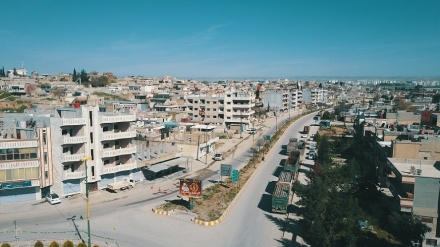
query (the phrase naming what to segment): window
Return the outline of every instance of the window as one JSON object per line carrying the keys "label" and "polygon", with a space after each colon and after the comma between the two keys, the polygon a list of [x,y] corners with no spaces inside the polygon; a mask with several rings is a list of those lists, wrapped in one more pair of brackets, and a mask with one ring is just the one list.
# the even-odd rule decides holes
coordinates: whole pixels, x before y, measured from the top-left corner
{"label": "window", "polygon": [[93,133],[91,131],[90,136],[91,143],[93,143]]}
{"label": "window", "polygon": [[115,156],[115,161],[119,161],[119,156]]}
{"label": "window", "polygon": [[110,160],[109,159],[105,159],[107,160],[104,160],[104,165],[106,165],[110,164]]}
{"label": "window", "polygon": [[90,126],[93,126],[93,115],[92,111],[89,111],[89,116]]}
{"label": "window", "polygon": [[92,176],[95,176],[95,167],[93,166],[92,165],[91,170]]}
{"label": "window", "polygon": [[108,126],[104,126],[103,128],[103,132],[105,132],[109,131],[109,127]]}
{"label": "window", "polygon": [[46,133],[43,133],[43,144],[46,144],[47,140],[46,139]]}
{"label": "window", "polygon": [[69,147],[63,147],[63,153],[68,153],[69,151]]}
{"label": "window", "polygon": [[63,129],[62,132],[63,137],[65,135],[67,135],[68,131],[67,129]]}
{"label": "window", "polygon": [[95,150],[91,149],[91,160],[94,160],[94,151]]}
{"label": "window", "polygon": [[114,124],[114,128],[115,130],[119,129],[119,128],[118,124]]}
{"label": "window", "polygon": [[116,140],[115,142],[115,146],[119,146],[120,144],[119,145],[119,140]]}
{"label": "window", "polygon": [[104,150],[105,149],[110,147],[110,144],[108,143],[104,143],[103,146]]}

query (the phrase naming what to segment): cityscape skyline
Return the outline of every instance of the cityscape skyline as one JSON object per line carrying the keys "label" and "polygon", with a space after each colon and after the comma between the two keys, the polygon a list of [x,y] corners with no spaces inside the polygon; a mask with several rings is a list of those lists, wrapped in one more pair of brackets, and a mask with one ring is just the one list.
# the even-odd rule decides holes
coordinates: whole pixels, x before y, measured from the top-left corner
{"label": "cityscape skyline", "polygon": [[31,1],[8,1],[4,4],[14,11],[5,11],[0,19],[3,24],[0,30],[1,54],[0,65],[8,69],[19,68],[23,62],[26,69],[40,73],[54,74],[62,72],[71,73],[73,69],[90,71],[113,72],[118,76],[135,75],[153,76],[173,75],[189,78],[252,78],[342,77],[439,77],[440,40],[436,37],[440,26],[440,18],[436,13],[440,6],[440,2],[432,0],[420,2],[408,1],[373,1],[363,2],[341,1],[336,2],[316,1],[311,2],[293,1],[281,1],[269,4],[246,1],[235,2],[229,1],[214,2],[196,1],[189,3],[177,1],[155,2],[147,1],[129,5],[116,1],[110,1],[103,5],[97,2],[75,1],[76,3],[49,1],[44,4]]}

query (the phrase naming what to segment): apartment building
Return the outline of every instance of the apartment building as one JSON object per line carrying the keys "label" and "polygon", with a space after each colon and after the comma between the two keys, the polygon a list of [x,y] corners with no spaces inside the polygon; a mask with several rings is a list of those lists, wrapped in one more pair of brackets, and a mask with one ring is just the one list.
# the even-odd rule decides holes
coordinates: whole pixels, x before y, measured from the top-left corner
{"label": "apartment building", "polygon": [[[96,106],[78,106],[57,108],[51,112],[40,112],[17,114],[18,113],[5,114],[4,133],[15,132],[20,123],[35,123],[31,126],[40,126],[44,127],[39,134],[42,144],[46,143],[46,150],[39,150],[43,160],[47,159],[48,165],[40,165],[40,180],[42,196],[50,192],[57,193],[62,197],[85,192],[85,184],[89,182],[91,190],[96,190],[104,188],[111,182],[127,179],[142,180],[142,174],[137,165],[135,157],[136,147],[132,142],[137,133],[131,126],[131,122],[136,121],[135,114],[129,114],[99,112],[100,108]],[[88,162],[83,160],[90,156]]]}
{"label": "apartment building", "polygon": [[40,174],[42,174],[43,180],[48,180],[48,177],[44,177],[45,173],[41,171],[42,168],[49,165],[47,154],[42,155],[40,141],[38,137],[35,135],[27,139],[18,139],[10,138],[0,139],[0,203],[7,203],[29,201],[34,201],[41,198],[40,187]]}
{"label": "apartment building", "polygon": [[230,91],[220,94],[210,94],[190,95],[186,98],[189,117],[194,122],[202,122],[212,124],[231,126],[249,126],[249,125],[255,112],[251,109],[255,106],[255,101],[253,93],[240,91]]}
{"label": "apartment building", "polygon": [[328,90],[321,88],[313,88],[309,89],[304,89],[303,92],[303,101],[306,103],[316,104],[321,103],[326,103],[327,101],[328,94]]}
{"label": "apartment building", "polygon": [[291,89],[289,92],[289,108],[292,110],[296,110],[300,109],[301,105],[303,101],[302,90],[296,89]]}
{"label": "apartment building", "polygon": [[407,212],[419,217],[422,222],[432,229],[425,236],[423,247],[427,246],[425,242],[436,243],[439,239],[436,235],[438,227],[438,215],[440,184],[440,171],[436,160],[432,160],[388,158],[388,165],[391,171],[387,179],[387,184],[394,197],[397,206],[401,212]]}
{"label": "apartment building", "polygon": [[287,112],[289,108],[289,101],[289,96],[290,92],[289,91],[285,89],[281,89],[277,88],[278,89],[269,89],[263,92],[263,106],[269,108],[269,110],[272,110],[277,112],[281,111],[282,112]]}

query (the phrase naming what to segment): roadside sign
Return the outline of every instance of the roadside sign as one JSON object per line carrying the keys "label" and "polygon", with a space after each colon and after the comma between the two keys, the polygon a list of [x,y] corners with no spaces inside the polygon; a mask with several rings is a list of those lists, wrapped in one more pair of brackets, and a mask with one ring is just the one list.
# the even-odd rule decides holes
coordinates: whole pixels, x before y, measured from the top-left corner
{"label": "roadside sign", "polygon": [[179,194],[182,196],[186,196],[192,198],[201,198],[202,196],[202,184],[201,180],[191,179],[180,179],[179,186]]}
{"label": "roadside sign", "polygon": [[232,172],[232,182],[238,182],[239,180],[239,170],[234,169]]}
{"label": "roadside sign", "polygon": [[226,176],[230,177],[232,173],[232,165],[225,164],[221,164],[221,176]]}

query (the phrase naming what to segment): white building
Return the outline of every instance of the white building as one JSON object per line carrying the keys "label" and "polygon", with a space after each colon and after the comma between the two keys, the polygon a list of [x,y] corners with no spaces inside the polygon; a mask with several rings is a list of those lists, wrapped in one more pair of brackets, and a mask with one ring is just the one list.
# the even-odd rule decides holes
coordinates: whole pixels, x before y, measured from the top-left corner
{"label": "white building", "polygon": [[229,91],[219,94],[213,94],[191,95],[187,96],[186,100],[190,118],[194,122],[200,122],[230,126],[247,126],[251,123],[254,112],[252,109],[255,105],[255,102],[253,94],[249,92],[233,91]]}
{"label": "white building", "polygon": [[[42,195],[52,192],[65,196],[81,193],[85,193],[86,171],[91,190],[98,190],[106,187],[109,183],[125,179],[142,180],[142,174],[135,159],[136,147],[131,141],[136,135],[136,131],[130,126],[136,119],[134,114],[111,113],[99,112],[100,107],[82,106],[78,108],[58,108],[52,113],[41,113],[5,114],[4,125],[5,132],[15,129],[18,123],[34,123],[34,127],[41,126],[46,129],[46,135],[41,134],[49,145],[46,151],[40,149],[43,160],[48,160],[49,166],[40,166],[41,174],[41,187]],[[90,157],[86,164],[83,159]]]}

